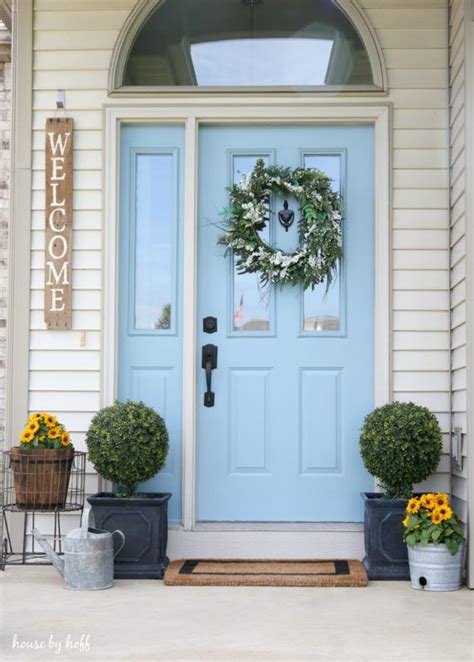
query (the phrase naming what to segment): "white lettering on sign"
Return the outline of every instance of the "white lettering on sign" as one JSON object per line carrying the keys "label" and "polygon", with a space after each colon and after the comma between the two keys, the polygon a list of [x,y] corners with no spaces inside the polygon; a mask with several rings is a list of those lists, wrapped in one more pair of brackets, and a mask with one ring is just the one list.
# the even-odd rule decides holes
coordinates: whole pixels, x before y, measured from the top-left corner
{"label": "white lettering on sign", "polygon": [[58,274],[54,262],[51,261],[46,264],[48,271],[49,277],[48,275],[47,285],[53,285],[53,277],[54,279],[54,284],[58,285],[61,281],[64,285],[69,284],[68,275],[68,262],[64,262]]}
{"label": "white lettering on sign", "polygon": [[64,157],[54,157],[51,159],[52,165],[52,170],[51,181],[61,181],[65,179],[65,173],[63,172],[61,176],[59,174],[60,171],[64,171],[64,161]]}
{"label": "white lettering on sign", "polygon": [[46,194],[45,283],[45,320],[49,329],[70,329],[72,324],[72,203],[73,189],[72,185],[73,171],[72,153],[73,145],[73,119],[52,119],[46,121],[46,148],[45,152]]}

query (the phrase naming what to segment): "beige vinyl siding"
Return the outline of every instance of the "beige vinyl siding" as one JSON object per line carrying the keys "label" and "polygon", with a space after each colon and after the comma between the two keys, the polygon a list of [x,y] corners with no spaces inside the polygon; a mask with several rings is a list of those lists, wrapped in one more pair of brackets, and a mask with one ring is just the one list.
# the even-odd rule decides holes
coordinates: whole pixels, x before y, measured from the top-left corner
{"label": "beige vinyl siding", "polygon": [[[134,0],[102,0],[95,2],[72,0],[35,0],[32,258],[30,408],[54,408],[73,432],[78,448],[84,448],[84,434],[91,417],[100,403],[100,333],[102,214],[102,104],[113,102],[107,95],[107,74],[113,46]],[[393,204],[392,261],[393,265],[392,388],[395,399],[416,401],[434,409],[444,429],[446,454],[448,450],[450,398],[449,271],[448,0],[362,0],[360,4],[376,28],[388,67],[389,97],[368,97],[368,103],[391,101],[393,105],[392,158],[393,170]],[[47,331],[42,319],[44,172],[44,122],[54,111],[57,88],[65,89],[67,112],[75,121],[74,180],[74,252],[73,331],[63,334]],[[449,460],[445,454],[436,475],[426,484],[431,489],[449,489]],[[80,331],[86,330],[86,347],[80,348]]]}
{"label": "beige vinyl siding", "polygon": [[393,0],[361,0],[361,5],[377,31],[388,70],[389,98],[393,104],[392,162],[393,166],[392,294],[393,310],[392,317],[393,369],[392,386],[393,398],[403,401],[410,400],[428,407],[438,415],[444,434],[443,443],[444,453],[436,474],[419,488],[449,490],[449,417],[450,407],[449,270],[448,109],[448,31],[447,2],[435,0],[404,2]]}
{"label": "beige vinyl siding", "polygon": [[466,331],[466,247],[465,236],[466,214],[465,185],[465,147],[466,137],[464,128],[465,116],[465,87],[464,0],[449,0],[449,45],[450,123],[450,241],[451,251],[450,274],[451,340],[453,428],[458,427],[462,429],[463,445],[463,466],[460,470],[452,463],[454,506],[467,522],[467,457],[468,445],[466,435],[467,430]]}
{"label": "beige vinyl siding", "polygon": [[[100,371],[102,204],[103,173],[102,168],[102,104],[108,101],[106,86],[111,53],[122,24],[135,4],[135,0],[77,1],[35,0],[33,154],[31,310],[29,406],[31,410],[53,409],[71,430],[75,446],[80,450],[85,450],[85,434],[91,418],[100,406]],[[67,113],[75,119],[74,166],[73,311],[73,331],[50,334],[46,329],[43,319],[44,201],[44,126],[46,118],[54,113],[56,89],[65,89]],[[88,494],[97,491],[97,480],[92,467],[88,462],[86,488]],[[80,348],[81,332],[85,332],[85,346]]]}

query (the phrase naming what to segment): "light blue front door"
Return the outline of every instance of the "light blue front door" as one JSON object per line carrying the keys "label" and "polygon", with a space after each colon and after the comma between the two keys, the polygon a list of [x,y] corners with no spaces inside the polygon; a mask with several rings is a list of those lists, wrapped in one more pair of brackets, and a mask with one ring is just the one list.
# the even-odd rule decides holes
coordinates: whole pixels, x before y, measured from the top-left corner
{"label": "light blue front door", "polygon": [[170,437],[170,452],[165,468],[154,478],[140,487],[145,491],[168,491],[173,494],[169,504],[169,518],[172,523],[181,523],[182,429],[182,280],[184,132],[183,126],[127,125],[122,128],[121,149],[120,254],[118,356],[118,399],[123,400],[140,400],[152,407],[165,419]]}
{"label": "light blue front door", "polygon": [[[199,138],[198,276],[197,455],[196,488],[198,521],[362,521],[361,491],[371,489],[372,479],[363,468],[358,449],[359,430],[364,417],[373,405],[373,317],[374,293],[373,222],[373,131],[370,126],[203,126]],[[228,203],[227,187],[251,170],[258,158],[277,165],[315,167],[331,174],[344,199],[344,256],[338,280],[325,296],[325,285],[308,292],[286,285],[282,289],[262,290],[255,275],[235,276],[231,257],[224,257],[224,248],[217,245],[219,213]],[[205,375],[201,365],[201,346],[211,343],[218,347],[218,365],[211,375],[215,406],[204,407]],[[286,233],[274,216],[263,233],[266,240],[288,251],[297,247],[297,222]],[[203,333],[203,318],[216,317],[218,329],[214,334]],[[273,209],[281,210],[284,200],[273,200]],[[297,212],[296,200],[288,199],[291,208]]]}

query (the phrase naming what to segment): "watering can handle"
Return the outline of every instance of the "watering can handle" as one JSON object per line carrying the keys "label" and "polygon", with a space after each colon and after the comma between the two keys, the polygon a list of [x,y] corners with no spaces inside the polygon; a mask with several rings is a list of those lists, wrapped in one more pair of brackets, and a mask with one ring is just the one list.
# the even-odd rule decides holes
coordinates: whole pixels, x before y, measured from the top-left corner
{"label": "watering can handle", "polygon": [[82,531],[82,537],[86,537],[88,536],[88,532],[90,519],[90,515],[91,509],[87,508],[83,510],[81,527]]}
{"label": "watering can handle", "polygon": [[126,539],[125,536],[121,530],[114,530],[111,535],[118,534],[121,536],[122,540],[122,542],[120,546],[114,554],[114,558],[123,548],[125,544]]}

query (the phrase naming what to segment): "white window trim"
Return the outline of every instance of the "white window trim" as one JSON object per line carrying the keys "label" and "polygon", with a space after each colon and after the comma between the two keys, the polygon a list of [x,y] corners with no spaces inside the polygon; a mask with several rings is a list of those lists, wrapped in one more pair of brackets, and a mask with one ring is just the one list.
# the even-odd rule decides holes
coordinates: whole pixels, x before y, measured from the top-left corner
{"label": "white window trim", "polygon": [[[371,123],[374,127],[374,189],[375,193],[374,208],[375,305],[374,314],[374,393],[375,407],[391,400],[391,215],[390,192],[391,174],[390,147],[391,107],[389,103],[376,105],[340,103],[323,104],[312,99],[287,100],[264,98],[248,100],[237,105],[232,101],[213,97],[208,99],[183,99],[183,103],[173,105],[173,100],[163,100],[160,104],[108,105],[104,107],[105,145],[103,155],[104,183],[104,212],[102,339],[101,406],[111,405],[116,397],[117,371],[118,247],[120,159],[120,127],[123,122],[183,123],[185,130],[184,252],[183,262],[184,266],[183,328],[194,330],[183,337],[183,524],[182,531],[196,530],[195,507],[196,378],[196,298],[197,190],[197,138],[200,123],[264,123],[268,122],[289,123],[300,121],[317,124]],[[346,531],[342,525],[337,527],[339,532]]]}

